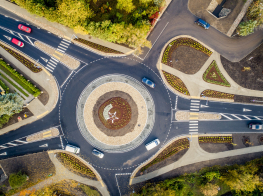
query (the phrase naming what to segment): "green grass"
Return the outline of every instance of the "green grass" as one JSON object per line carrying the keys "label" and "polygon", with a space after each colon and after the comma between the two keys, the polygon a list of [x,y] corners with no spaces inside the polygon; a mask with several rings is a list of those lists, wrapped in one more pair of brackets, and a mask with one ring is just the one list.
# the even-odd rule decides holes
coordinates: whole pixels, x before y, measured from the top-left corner
{"label": "green grass", "polygon": [[0,75],[9,83],[17,89],[27,97],[28,97],[30,96],[19,87],[10,80],[3,74]]}
{"label": "green grass", "polygon": [[[35,92],[33,91],[25,84],[14,75],[8,70],[3,66],[0,64],[0,69],[13,79],[15,81],[29,93],[33,95]],[[16,85],[14,85],[18,90],[22,92],[19,87],[18,86],[18,89]],[[23,93],[27,98],[29,95],[25,93]],[[12,84],[13,86],[13,81]]]}

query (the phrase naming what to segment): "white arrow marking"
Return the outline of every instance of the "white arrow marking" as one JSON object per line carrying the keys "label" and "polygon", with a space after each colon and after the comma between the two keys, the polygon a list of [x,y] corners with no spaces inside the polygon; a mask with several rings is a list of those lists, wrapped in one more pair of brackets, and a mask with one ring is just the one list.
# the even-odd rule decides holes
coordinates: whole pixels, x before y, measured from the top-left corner
{"label": "white arrow marking", "polygon": [[40,146],[38,147],[48,147],[48,144],[44,144]]}
{"label": "white arrow marking", "polygon": [[243,112],[247,112],[245,111],[249,112],[247,111],[252,111],[252,110],[244,108],[243,107]]}
{"label": "white arrow marking", "polygon": [[0,154],[1,155],[7,155],[7,153],[5,152],[3,153]]}
{"label": "white arrow marking", "polygon": [[204,105],[201,104],[201,108],[205,107],[209,107],[210,106]]}
{"label": "white arrow marking", "polygon": [[41,57],[41,59],[45,61],[47,64],[48,60],[45,58]]}
{"label": "white arrow marking", "polygon": [[8,39],[10,42],[11,39],[12,38],[5,35],[3,36]]}

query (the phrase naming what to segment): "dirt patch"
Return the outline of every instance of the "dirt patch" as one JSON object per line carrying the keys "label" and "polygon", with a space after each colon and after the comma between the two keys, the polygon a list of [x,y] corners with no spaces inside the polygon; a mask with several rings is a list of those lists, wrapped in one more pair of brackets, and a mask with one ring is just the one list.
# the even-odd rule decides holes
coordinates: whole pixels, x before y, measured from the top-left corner
{"label": "dirt patch", "polygon": [[[199,120],[208,120],[215,119],[217,120],[221,119],[221,115],[220,114],[208,113],[199,112],[198,119]],[[175,119],[179,121],[184,120],[189,121],[190,119],[190,112],[186,111],[177,111],[175,115]]]}
{"label": "dirt patch", "polygon": [[248,103],[253,104],[263,104],[263,97],[255,97],[245,96],[239,95],[235,95],[234,98],[234,102]]}
{"label": "dirt patch", "polygon": [[[133,131],[136,124],[137,124],[138,114],[138,109],[136,104],[130,95],[126,93],[119,91],[112,91],[107,93],[106,93],[99,98],[96,103],[93,109],[93,115],[94,121],[97,127],[104,133],[108,136],[122,136],[128,133]],[[104,103],[112,97],[118,97],[124,100],[129,106],[130,116],[120,128],[113,130],[111,130],[115,127],[112,128],[108,126],[106,127],[102,122],[100,119],[105,117],[100,117],[99,110]],[[117,119],[116,122],[116,126],[118,126],[119,125]],[[110,120],[107,120],[108,123],[111,123]],[[114,109],[114,107],[110,110],[110,111]],[[120,119],[122,118],[118,115]]]}
{"label": "dirt patch", "polygon": [[190,47],[186,46],[180,46],[174,50],[171,56],[172,66],[174,68],[186,74],[194,74],[198,72],[207,60],[209,57],[209,56],[202,52]]}
{"label": "dirt patch", "polygon": [[[28,177],[29,175],[29,180],[22,186],[21,190],[28,186],[28,185],[32,185],[41,181],[45,179],[50,175],[55,175],[55,168],[49,157],[47,152],[39,152],[41,153],[36,153],[28,155],[12,158],[1,160],[0,159],[0,163],[4,170],[8,176],[13,173],[17,173],[17,172],[21,171],[27,175]],[[2,183],[6,185],[6,187],[0,187],[3,189],[7,190],[9,186],[8,180],[7,180]]]}
{"label": "dirt patch", "polygon": [[31,142],[40,140],[47,139],[53,137],[55,137],[59,135],[59,130],[56,128],[51,128],[53,129],[46,130],[39,132],[27,137],[26,140],[27,142]]}
{"label": "dirt patch", "polygon": [[[258,90],[263,91],[263,44],[262,44],[250,54],[239,62],[232,62],[228,60],[221,56],[221,61],[224,68],[232,79],[238,84],[243,87],[246,88],[254,90]],[[245,69],[244,71],[244,67],[246,67]]]}
{"label": "dirt patch", "polygon": [[228,143],[224,144],[210,143],[201,143],[199,144],[201,148],[207,152],[211,153],[215,153],[231,150],[233,150],[233,145]]}
{"label": "dirt patch", "polygon": [[[23,110],[19,113],[15,114],[9,119],[8,123],[5,124],[1,129],[5,128],[9,126],[18,122],[18,117],[21,117],[22,120],[26,119],[33,116],[33,113],[27,108],[23,108]],[[26,118],[25,116],[26,114]]]}
{"label": "dirt patch", "polygon": [[39,101],[44,105],[46,105],[47,104],[49,99],[49,95],[46,90],[43,89],[42,92],[44,93],[41,93],[38,97]]}
{"label": "dirt patch", "polygon": [[228,0],[222,7],[231,9],[230,13],[227,17],[219,19],[214,16],[207,11],[207,9],[211,1],[212,0],[189,0],[188,5],[189,10],[196,16],[203,19],[209,23],[209,24],[223,33],[226,34],[231,27],[237,17],[242,9],[244,4],[244,1],[240,0]]}

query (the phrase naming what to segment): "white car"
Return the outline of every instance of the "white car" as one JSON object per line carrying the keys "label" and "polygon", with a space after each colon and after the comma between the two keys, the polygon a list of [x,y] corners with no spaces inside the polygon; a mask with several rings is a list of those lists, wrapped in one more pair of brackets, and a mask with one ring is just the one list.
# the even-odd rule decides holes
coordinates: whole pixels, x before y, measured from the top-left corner
{"label": "white car", "polygon": [[104,154],[96,149],[93,149],[92,154],[100,158],[103,158],[104,156]]}
{"label": "white car", "polygon": [[159,139],[156,139],[146,144],[145,146],[148,151],[159,145],[160,143]]}
{"label": "white car", "polygon": [[69,144],[67,144],[65,150],[72,153],[76,154],[80,153],[80,148]]}

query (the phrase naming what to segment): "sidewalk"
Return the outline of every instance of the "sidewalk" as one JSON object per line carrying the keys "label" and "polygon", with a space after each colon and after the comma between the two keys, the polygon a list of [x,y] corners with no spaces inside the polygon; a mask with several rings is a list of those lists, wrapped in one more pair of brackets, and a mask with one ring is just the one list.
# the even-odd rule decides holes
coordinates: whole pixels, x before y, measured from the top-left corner
{"label": "sidewalk", "polygon": [[46,90],[49,95],[49,99],[47,104],[43,105],[37,98],[32,100],[27,107],[34,115],[34,116],[11,125],[5,128],[1,129],[0,130],[0,135],[4,134],[12,130],[18,129],[18,128],[22,126],[33,122],[49,113],[49,112],[53,110],[57,103],[59,95],[59,92],[58,87],[56,81],[53,76],[47,71],[43,68],[43,71],[36,73],[33,72],[24,65],[10,54],[2,48],[0,46],[0,54],[5,58],[2,60],[8,59],[8,60],[11,64],[11,66],[15,65],[15,66],[34,83],[37,84]]}
{"label": "sidewalk", "polygon": [[[23,18],[32,24],[32,22],[35,26],[43,28],[52,33],[58,36],[63,37],[70,40],[75,33],[74,33],[73,29],[71,29],[67,27],[55,22],[51,22],[46,19],[45,18],[30,14],[27,10],[7,1],[3,0],[0,0],[0,6],[9,11]],[[93,37],[89,35],[83,35],[77,34],[78,37],[89,41],[98,44],[121,52],[127,55],[132,53],[135,51],[134,50],[123,46],[106,41],[96,38]],[[85,47],[96,52],[104,56],[112,56],[112,54],[111,53],[107,54],[93,48],[87,46]]]}
{"label": "sidewalk", "polygon": [[[49,157],[53,163],[56,169],[56,175],[45,180],[27,189],[28,190],[37,190],[54,183],[58,183],[59,181],[66,180],[74,180],[86,185],[96,187],[100,192],[103,196],[109,196],[109,194],[106,187],[101,185],[101,184],[99,181],[95,180],[93,180],[79,176],[73,173],[64,167],[58,160],[54,155],[56,154],[52,153],[49,152]],[[12,196],[19,196],[19,193],[17,193]]]}
{"label": "sidewalk", "polygon": [[183,166],[189,165],[195,163],[206,161],[234,156],[252,153],[259,152],[263,151],[263,146],[259,146],[251,147],[240,149],[216,153],[209,153],[205,151],[199,146],[198,137],[198,136],[194,137],[193,135],[191,143],[190,141],[190,147],[189,149],[183,157],[177,161],[171,164],[154,171],[144,175],[137,177],[133,179],[131,184],[134,184],[142,182],[156,177]]}

